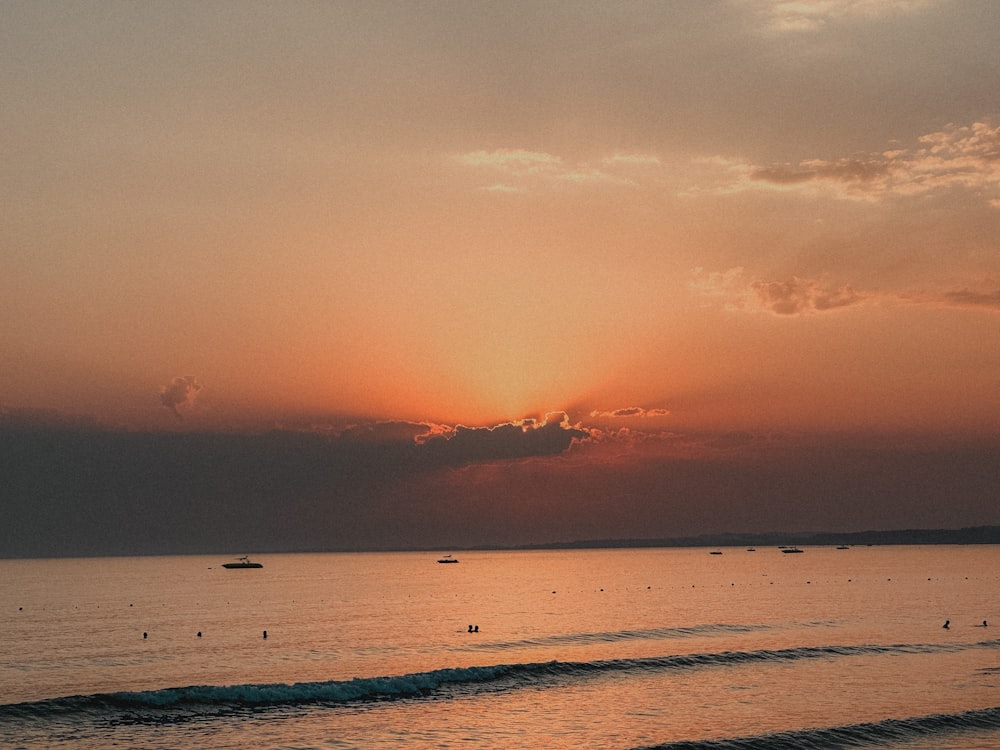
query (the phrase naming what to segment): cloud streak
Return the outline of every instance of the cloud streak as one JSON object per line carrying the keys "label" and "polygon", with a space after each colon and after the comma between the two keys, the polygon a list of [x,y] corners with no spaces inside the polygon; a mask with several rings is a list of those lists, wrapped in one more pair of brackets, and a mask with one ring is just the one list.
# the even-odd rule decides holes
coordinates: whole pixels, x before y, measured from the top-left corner
{"label": "cloud streak", "polygon": [[880,153],[829,160],[811,159],[788,165],[748,165],[742,168],[744,188],[771,186],[780,189],[825,187],[844,198],[876,201],[894,197],[901,198],[922,196],[931,193],[964,190],[979,201],[995,207],[1000,205],[1000,127],[983,120],[967,125],[949,125],[941,130],[921,136],[913,147],[887,150]]}
{"label": "cloud streak", "polygon": [[[618,154],[602,159],[599,167],[587,162],[567,163],[562,157],[548,153],[514,148],[491,150],[481,150],[458,155],[453,159],[462,166],[490,173],[498,173],[508,180],[543,180],[553,185],[561,183],[583,185],[597,185],[604,184],[620,186],[636,185],[634,172],[660,168],[659,157],[646,154]],[[496,192],[517,192],[521,188],[504,182],[491,184],[480,189]]]}
{"label": "cloud streak", "polygon": [[694,269],[690,289],[707,299],[718,301],[729,311],[765,312],[780,316],[794,316],[828,313],[868,303],[915,305],[936,308],[961,308],[989,312],[1000,311],[1000,283],[984,282],[976,288],[965,287],[933,293],[913,290],[879,291],[862,291],[849,284],[832,284],[824,279],[793,276],[785,280],[753,280],[743,267],[735,267],[722,272],[707,272],[701,268]]}
{"label": "cloud streak", "polygon": [[743,267],[735,267],[723,272],[706,272],[702,269],[695,269],[690,287],[698,293],[708,298],[721,299],[727,309],[755,312],[767,312],[782,316],[791,316],[831,312],[860,304],[869,299],[870,295],[858,291],[849,284],[833,284],[824,279],[793,276],[785,280],[751,280]]}
{"label": "cloud streak", "polygon": [[[849,155],[830,159],[811,158],[792,163],[756,164],[736,157],[706,156],[687,157],[688,167],[694,169],[691,184],[676,191],[678,196],[727,195],[752,190],[769,190],[808,195],[829,194],[838,199],[876,203],[892,198],[903,199],[962,190],[976,202],[1000,208],[1000,126],[982,119],[967,125],[948,124],[943,129],[919,136],[910,147],[892,147],[879,152]],[[487,183],[479,189],[495,192],[521,192],[529,181],[543,181],[553,185],[561,183],[627,186],[658,190],[665,189],[663,164],[659,156],[642,153],[620,153],[591,162],[569,163],[560,156],[544,152],[513,148],[475,151],[453,157],[462,166],[491,175],[500,175],[504,181]]]}
{"label": "cloud streak", "polygon": [[592,418],[612,418],[617,419],[640,418],[650,418],[668,416],[670,411],[664,408],[654,408],[648,409],[637,406],[626,407],[610,410],[594,410],[589,413]]}
{"label": "cloud streak", "polygon": [[916,11],[931,4],[935,0],[899,0],[889,3],[879,0],[734,0],[739,4],[747,6],[753,9],[765,31],[780,34],[805,34],[819,32],[829,25],[839,22],[856,20],[869,21],[891,15],[898,15]]}

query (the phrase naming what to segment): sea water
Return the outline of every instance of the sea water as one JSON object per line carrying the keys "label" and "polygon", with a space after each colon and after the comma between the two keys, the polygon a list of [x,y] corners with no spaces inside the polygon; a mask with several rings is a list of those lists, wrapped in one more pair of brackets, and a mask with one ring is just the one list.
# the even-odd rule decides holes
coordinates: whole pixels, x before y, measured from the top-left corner
{"label": "sea water", "polygon": [[439,564],[434,553],[261,555],[262,569],[224,569],[225,556],[0,561],[0,746],[31,748],[803,748],[869,747],[962,749],[1000,747],[1000,548],[990,546],[806,547],[801,555],[764,548],[461,552],[458,564]]}

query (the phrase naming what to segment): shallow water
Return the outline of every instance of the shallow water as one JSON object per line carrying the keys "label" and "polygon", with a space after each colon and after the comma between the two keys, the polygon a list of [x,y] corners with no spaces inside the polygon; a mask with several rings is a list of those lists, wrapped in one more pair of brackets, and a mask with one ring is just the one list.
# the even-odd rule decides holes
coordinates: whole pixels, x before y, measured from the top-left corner
{"label": "shallow water", "polygon": [[0,561],[0,744],[24,747],[101,748],[111,745],[168,748],[793,747],[983,748],[1000,746],[1000,633],[977,625],[997,619],[1000,547],[810,547],[801,555],[785,555],[775,548],[727,549],[719,556],[702,549],[597,550],[461,553],[458,565],[439,565],[431,553],[268,555],[261,570],[225,570],[220,557]]}

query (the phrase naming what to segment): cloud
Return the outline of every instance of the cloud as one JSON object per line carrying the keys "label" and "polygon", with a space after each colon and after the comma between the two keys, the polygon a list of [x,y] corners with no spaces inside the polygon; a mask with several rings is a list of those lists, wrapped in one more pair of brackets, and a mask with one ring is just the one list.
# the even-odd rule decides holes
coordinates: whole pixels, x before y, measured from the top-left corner
{"label": "cloud", "polygon": [[882,0],[733,0],[739,4],[752,8],[765,31],[782,34],[793,33],[815,33],[835,22],[855,19],[870,21],[886,16],[912,12],[931,4],[932,0],[896,0],[889,2]]}
{"label": "cloud", "polygon": [[646,409],[642,407],[634,406],[605,411],[595,410],[590,412],[591,418],[649,418],[666,416],[670,414],[669,410],[662,408],[658,408]]}
{"label": "cloud", "polygon": [[949,125],[938,131],[921,136],[912,148],[897,148],[877,153],[830,160],[810,159],[794,164],[770,165],[744,165],[737,169],[729,168],[736,182],[731,181],[723,192],[764,187],[786,190],[791,188],[828,189],[841,198],[876,201],[892,197],[902,198],[952,190],[964,190],[992,207],[1000,206],[1000,127],[987,122],[975,122],[965,126]]}
{"label": "cloud", "polygon": [[[969,287],[935,292],[908,290],[859,291],[849,284],[835,285],[823,279],[814,279],[793,276],[786,280],[752,280],[743,267],[735,267],[722,272],[707,272],[701,268],[694,269],[689,288],[706,298],[720,300],[727,310],[750,312],[767,312],[782,316],[790,316],[828,312],[869,302],[914,305],[934,308],[955,307],[987,312],[1000,311],[1000,283],[988,280]],[[592,412],[590,416],[615,416],[614,412]]]}
{"label": "cloud", "polygon": [[658,156],[647,154],[616,154],[601,160],[603,164],[610,167],[657,167],[661,166],[661,162]]}
{"label": "cloud", "polygon": [[578,427],[570,426],[566,415],[562,411],[547,414],[543,421],[527,420],[502,424],[492,427],[469,427],[458,425],[451,434],[424,440],[421,445],[429,458],[452,465],[556,455],[567,450],[575,440],[581,440],[589,436],[588,432]]}
{"label": "cloud", "polygon": [[202,386],[194,376],[179,376],[174,378],[170,384],[160,387],[160,398],[163,406],[172,410],[179,420],[183,418],[183,412],[191,409],[199,392],[202,390]]}
{"label": "cloud", "polygon": [[[997,504],[985,502],[1000,481],[1000,453],[996,436],[961,442],[936,437],[912,446],[866,440],[861,436],[784,439],[747,433],[655,437],[629,445],[615,440],[595,441],[559,460],[495,462],[448,472],[446,463],[417,463],[422,451],[411,442],[371,445],[312,434],[277,432],[249,435],[228,433],[0,430],[0,471],[6,491],[5,523],[0,526],[0,557],[73,555],[218,553],[218,549],[283,551],[433,548],[596,538],[654,538],[723,531],[843,529],[847,517],[854,528],[954,527],[998,522]],[[547,427],[517,435],[511,424],[491,436],[501,444],[538,438],[557,444],[570,431],[546,419]],[[487,431],[457,434],[472,443],[488,436]],[[468,455],[463,449],[449,455],[452,464]],[[715,450],[703,451],[699,444],[713,443]]]}
{"label": "cloud", "polygon": [[500,149],[489,152],[482,150],[461,155],[456,158],[462,165],[478,168],[489,168],[513,175],[520,176],[544,173],[557,173],[563,170],[562,161],[559,157],[545,153],[519,149]]}
{"label": "cloud", "polygon": [[926,307],[949,308],[960,308],[968,310],[980,310],[986,312],[1000,311],[1000,285],[994,285],[990,287],[981,285],[977,288],[964,287],[960,289],[953,289],[942,292],[933,292],[921,291],[905,292],[899,295],[900,300],[907,303]]}
{"label": "cloud", "polygon": [[[934,193],[962,190],[984,204],[1000,208],[1000,126],[984,120],[965,125],[950,124],[937,131],[921,135],[908,147],[893,147],[879,152],[855,154],[830,159],[810,158],[793,163],[759,164],[718,156],[694,158],[689,162],[698,174],[679,195],[686,196],[731,194],[749,190],[775,190],[813,195],[830,195],[836,198],[874,203],[891,198],[902,199]],[[595,162],[569,163],[558,155],[524,149],[477,150],[453,158],[464,167],[502,175],[501,181],[491,181],[479,189],[500,193],[521,192],[526,181],[583,185],[656,186],[662,165],[658,156],[640,153],[615,154]]]}
{"label": "cloud", "polygon": [[785,166],[770,167],[755,169],[750,174],[750,179],[759,182],[767,182],[779,185],[792,185],[806,182],[816,179],[823,179],[845,183],[871,183],[888,175],[890,169],[889,164],[884,158],[848,158],[835,161],[805,160],[795,167]]}
{"label": "cloud", "polygon": [[963,289],[944,293],[943,298],[946,304],[953,306],[982,308],[1000,311],[1000,289],[995,289],[991,291],[978,291],[967,289]]}
{"label": "cloud", "polygon": [[587,163],[567,164],[560,156],[522,149],[498,149],[493,151],[478,150],[454,157],[459,164],[471,168],[501,173],[507,181],[488,185],[479,189],[495,192],[519,192],[523,189],[517,185],[509,184],[511,180],[541,179],[553,183],[634,185],[630,176],[616,173],[615,168],[621,168],[633,172],[637,166],[647,167],[660,165],[657,157],[645,155],[621,155],[602,160],[602,169]]}
{"label": "cloud", "polygon": [[497,183],[490,185],[479,188],[485,192],[500,193],[506,193],[510,194],[523,192],[520,188],[502,183]]}
{"label": "cloud", "polygon": [[860,302],[866,298],[847,285],[836,287],[824,286],[820,281],[793,277],[787,281],[763,281],[751,283],[751,289],[757,294],[757,299],[762,308],[779,315],[795,315],[813,312],[822,312],[850,306]]}
{"label": "cloud", "polygon": [[434,427],[425,423],[415,423],[404,421],[385,421],[383,422],[372,422],[352,425],[344,429],[339,435],[339,439],[345,442],[354,442],[364,444],[384,444],[406,442],[418,442],[432,432]]}
{"label": "cloud", "polygon": [[728,308],[741,309],[745,307],[750,285],[746,282],[745,270],[741,265],[721,272],[717,271],[708,272],[699,266],[692,270],[692,278],[688,286],[696,292],[705,297],[724,300]]}
{"label": "cloud", "polygon": [[793,276],[787,280],[751,280],[743,267],[735,267],[722,272],[707,272],[701,268],[694,269],[690,288],[705,297],[721,300],[728,310],[763,311],[781,315],[796,315],[827,312],[855,305],[869,299],[872,295],[860,292],[849,285],[834,285],[823,279],[813,279]]}

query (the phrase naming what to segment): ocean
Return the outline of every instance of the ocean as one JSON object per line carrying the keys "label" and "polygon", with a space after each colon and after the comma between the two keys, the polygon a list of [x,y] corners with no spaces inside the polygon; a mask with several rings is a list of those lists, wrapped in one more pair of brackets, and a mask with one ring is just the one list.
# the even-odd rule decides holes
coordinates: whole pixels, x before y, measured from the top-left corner
{"label": "ocean", "polygon": [[1000,746],[1000,547],[966,546],[803,547],[803,554],[786,554],[777,548],[564,550],[455,552],[459,564],[439,564],[434,553],[260,555],[261,569],[224,570],[228,555],[0,561],[0,746],[18,748],[210,748],[252,750],[343,748],[664,748],[885,748],[969,750]]}

